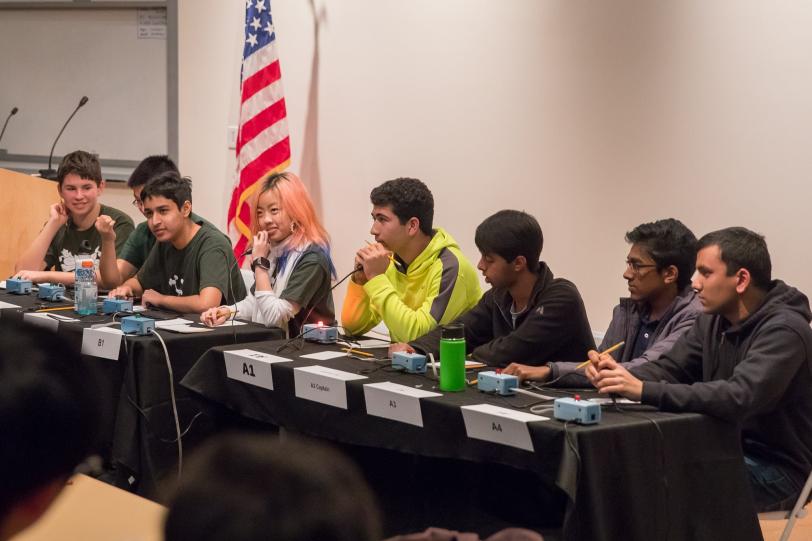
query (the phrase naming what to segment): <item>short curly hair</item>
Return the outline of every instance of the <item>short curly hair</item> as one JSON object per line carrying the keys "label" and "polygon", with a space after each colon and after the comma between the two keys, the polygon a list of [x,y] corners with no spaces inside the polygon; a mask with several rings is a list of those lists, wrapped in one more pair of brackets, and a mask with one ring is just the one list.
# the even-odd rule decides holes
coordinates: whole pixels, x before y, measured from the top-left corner
{"label": "short curly hair", "polygon": [[434,202],[432,193],[422,181],[412,178],[398,178],[385,182],[373,189],[370,195],[371,203],[375,206],[390,206],[400,222],[404,224],[413,217],[418,219],[420,229],[425,235],[433,236],[433,220]]}
{"label": "short curly hair", "polygon": [[673,265],[678,269],[677,286],[680,290],[686,287],[690,283],[696,263],[697,240],[693,232],[677,219],[668,218],[639,225],[627,233],[625,237],[626,241],[631,244],[640,244],[652,258],[657,266],[658,271]]}

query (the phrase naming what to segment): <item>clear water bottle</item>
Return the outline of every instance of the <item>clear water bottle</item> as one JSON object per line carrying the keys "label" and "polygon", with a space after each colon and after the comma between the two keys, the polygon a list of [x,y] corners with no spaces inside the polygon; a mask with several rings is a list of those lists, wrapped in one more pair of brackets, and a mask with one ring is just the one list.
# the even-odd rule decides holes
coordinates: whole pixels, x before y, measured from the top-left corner
{"label": "clear water bottle", "polygon": [[75,311],[80,315],[92,315],[97,313],[97,297],[98,291],[97,287],[94,262],[90,259],[77,260],[75,271]]}

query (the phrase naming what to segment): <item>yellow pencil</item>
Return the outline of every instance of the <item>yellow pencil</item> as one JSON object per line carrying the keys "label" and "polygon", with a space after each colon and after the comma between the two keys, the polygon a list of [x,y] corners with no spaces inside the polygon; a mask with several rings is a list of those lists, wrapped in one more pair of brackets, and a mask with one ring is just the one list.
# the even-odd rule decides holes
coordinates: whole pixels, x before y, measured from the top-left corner
{"label": "yellow pencil", "polygon": [[35,310],[35,312],[49,312],[54,311],[73,310],[75,306],[60,306],[62,307],[57,307],[47,308]]}
{"label": "yellow pencil", "polygon": [[[394,259],[393,255],[390,254],[389,257],[390,261],[398,267],[402,267],[401,263],[398,261]],[[372,244],[369,240],[365,240],[365,241],[368,245],[372,245],[373,243]]]}
{"label": "yellow pencil", "polygon": [[374,357],[374,355],[367,352],[361,351],[356,349],[348,348],[342,348],[342,351],[346,352],[353,355],[358,355],[368,357]]}
{"label": "yellow pencil", "polygon": [[[601,355],[611,353],[615,351],[624,345],[626,341],[621,341],[602,352]],[[591,361],[587,360],[577,366],[576,370],[586,367]]]}

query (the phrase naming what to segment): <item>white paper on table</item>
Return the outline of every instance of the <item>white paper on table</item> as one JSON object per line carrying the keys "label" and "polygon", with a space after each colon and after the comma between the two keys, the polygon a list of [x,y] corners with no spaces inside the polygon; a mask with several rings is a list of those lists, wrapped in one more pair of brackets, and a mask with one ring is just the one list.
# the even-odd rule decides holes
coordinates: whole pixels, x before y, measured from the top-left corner
{"label": "white paper on table", "polygon": [[319,360],[328,360],[341,357],[346,357],[348,353],[340,351],[327,350],[303,355],[300,355],[300,358],[304,359]]}
{"label": "white paper on table", "polygon": [[174,318],[176,319],[164,320],[155,322],[155,326],[160,329],[169,327],[183,325],[187,325],[193,323],[192,321],[186,319],[180,318]]}
{"label": "white paper on table", "polygon": [[582,399],[584,400],[601,405],[614,404],[612,403],[625,404],[640,404],[640,401],[633,401],[629,399],[625,398],[618,398],[615,400],[609,397],[593,397],[595,398]]}
{"label": "white paper on table", "polygon": [[370,349],[387,348],[391,345],[391,341],[375,338],[365,339],[353,342],[353,349]]}
{"label": "white paper on table", "polygon": [[20,308],[22,307],[13,304],[1,301],[0,302],[0,309],[15,308]]}
{"label": "white paper on table", "polygon": [[183,334],[192,334],[201,333],[212,332],[215,330],[213,328],[203,327],[198,326],[198,327],[193,326],[184,324],[185,325],[177,325],[158,327],[163,330]]}

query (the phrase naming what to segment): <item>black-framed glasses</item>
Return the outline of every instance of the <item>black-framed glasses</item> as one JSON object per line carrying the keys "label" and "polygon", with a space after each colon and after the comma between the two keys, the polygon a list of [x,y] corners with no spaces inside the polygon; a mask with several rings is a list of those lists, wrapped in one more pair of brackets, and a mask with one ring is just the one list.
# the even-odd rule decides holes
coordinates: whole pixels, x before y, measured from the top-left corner
{"label": "black-framed glasses", "polygon": [[626,260],[626,265],[627,269],[631,269],[633,273],[639,275],[641,270],[647,268],[654,268],[658,266],[655,264],[648,264],[640,263],[636,261]]}
{"label": "black-framed glasses", "polygon": [[133,199],[132,201],[132,205],[138,208],[141,208],[143,204],[143,202],[139,199]]}

